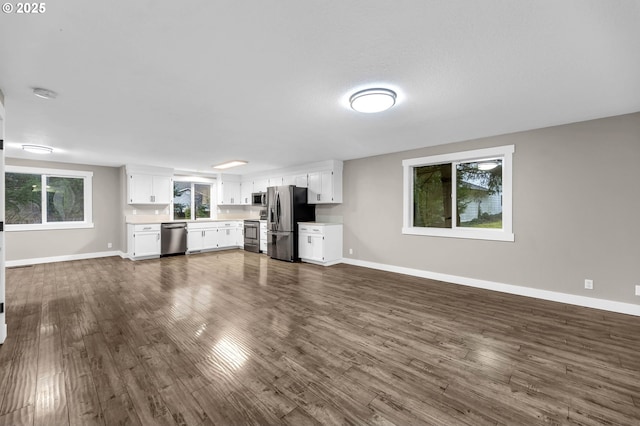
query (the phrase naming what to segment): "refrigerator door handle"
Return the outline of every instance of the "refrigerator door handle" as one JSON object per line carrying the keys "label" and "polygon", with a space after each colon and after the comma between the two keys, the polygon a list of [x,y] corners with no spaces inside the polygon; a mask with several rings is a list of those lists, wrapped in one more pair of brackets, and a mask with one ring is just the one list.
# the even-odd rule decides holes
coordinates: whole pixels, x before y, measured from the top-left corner
{"label": "refrigerator door handle", "polygon": [[281,212],[280,197],[279,192],[276,192],[276,226],[278,230],[280,227],[280,216]]}

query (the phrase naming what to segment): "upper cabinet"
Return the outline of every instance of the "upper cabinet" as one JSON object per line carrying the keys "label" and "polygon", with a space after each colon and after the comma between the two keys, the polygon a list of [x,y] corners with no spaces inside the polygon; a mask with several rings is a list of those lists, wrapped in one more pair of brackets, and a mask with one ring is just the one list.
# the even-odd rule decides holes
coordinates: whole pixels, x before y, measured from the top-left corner
{"label": "upper cabinet", "polygon": [[308,176],[305,172],[304,174],[297,174],[287,175],[283,177],[283,185],[293,185],[306,188],[307,186],[307,182]]}
{"label": "upper cabinet", "polygon": [[240,184],[240,205],[252,205],[252,198],[251,198],[253,191],[253,181],[242,181]]}
{"label": "upper cabinet", "polygon": [[264,178],[262,179],[257,179],[253,180],[253,192],[266,192],[269,185],[269,178]]}
{"label": "upper cabinet", "polygon": [[220,174],[218,177],[218,205],[241,205],[241,185],[238,175]]}
{"label": "upper cabinet", "polygon": [[308,204],[342,203],[342,167],[333,169],[308,173],[307,179],[308,195]]}
{"label": "upper cabinet", "polygon": [[171,203],[173,191],[172,182],[173,169],[155,169],[131,166],[127,166],[127,200],[128,204],[138,204],[167,205]]}

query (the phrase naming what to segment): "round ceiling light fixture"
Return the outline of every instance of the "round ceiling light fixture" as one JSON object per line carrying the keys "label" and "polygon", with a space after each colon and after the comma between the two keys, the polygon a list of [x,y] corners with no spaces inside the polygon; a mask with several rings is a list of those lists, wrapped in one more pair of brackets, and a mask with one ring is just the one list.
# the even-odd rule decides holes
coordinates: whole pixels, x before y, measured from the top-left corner
{"label": "round ceiling light fixture", "polygon": [[28,152],[40,154],[49,154],[53,152],[53,148],[45,146],[28,144],[23,144],[22,147],[23,150]]}
{"label": "round ceiling light fixture", "polygon": [[484,161],[486,162],[482,162],[478,163],[478,169],[482,171],[488,171],[493,169],[497,167],[498,166],[498,162],[494,161]]}
{"label": "round ceiling light fixture", "polygon": [[395,103],[397,95],[394,91],[382,88],[374,88],[372,89],[367,89],[357,92],[350,97],[349,101],[352,109],[359,112],[366,113],[373,113],[385,111],[392,107]]}
{"label": "round ceiling light fixture", "polygon": [[33,92],[35,96],[45,99],[54,99],[57,97],[57,93],[48,89],[42,88],[33,88]]}

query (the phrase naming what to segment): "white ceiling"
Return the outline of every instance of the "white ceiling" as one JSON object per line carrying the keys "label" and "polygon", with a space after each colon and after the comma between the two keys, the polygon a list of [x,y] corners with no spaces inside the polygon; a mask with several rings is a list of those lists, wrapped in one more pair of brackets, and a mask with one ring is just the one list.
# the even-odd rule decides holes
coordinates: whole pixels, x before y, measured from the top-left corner
{"label": "white ceiling", "polygon": [[[103,165],[142,164],[211,173],[211,165],[234,159],[249,160],[249,164],[229,171],[244,174],[328,159],[349,159],[601,117],[640,111],[640,1],[584,0],[478,0],[400,1],[376,0],[324,1],[277,0],[265,1],[105,1],[68,0],[46,3],[47,11],[40,15],[0,14],[0,87],[6,95],[6,156]],[[384,86],[398,91],[398,103],[392,110],[377,114],[361,114],[347,108],[348,95],[369,86]],[[46,144],[57,150],[47,157],[28,154],[16,147],[23,143]],[[32,95],[32,87],[44,87],[60,93],[56,100],[42,100]]]}

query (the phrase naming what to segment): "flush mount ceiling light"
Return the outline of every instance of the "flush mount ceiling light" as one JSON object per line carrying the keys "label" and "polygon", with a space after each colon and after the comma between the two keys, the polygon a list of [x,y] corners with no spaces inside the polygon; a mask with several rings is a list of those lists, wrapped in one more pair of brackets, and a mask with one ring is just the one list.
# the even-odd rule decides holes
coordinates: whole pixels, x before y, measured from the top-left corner
{"label": "flush mount ceiling light", "polygon": [[23,144],[22,147],[23,150],[28,152],[40,154],[49,154],[53,152],[53,148],[39,145]]}
{"label": "flush mount ceiling light", "polygon": [[489,162],[484,162],[478,163],[478,169],[484,171],[488,171],[493,169],[497,167],[498,165],[498,163],[494,161],[487,161]]}
{"label": "flush mount ceiling light", "polygon": [[375,88],[373,89],[367,89],[357,92],[350,97],[349,101],[352,109],[359,112],[366,113],[373,113],[385,111],[393,106],[396,100],[396,93],[392,90],[381,88]]}
{"label": "flush mount ceiling light", "polygon": [[54,99],[57,97],[57,93],[48,89],[42,88],[33,88],[33,92],[35,96],[45,99]]}
{"label": "flush mount ceiling light", "polygon": [[243,165],[248,163],[247,161],[239,160],[233,160],[217,165],[213,166],[213,168],[218,169],[226,169],[234,167]]}

